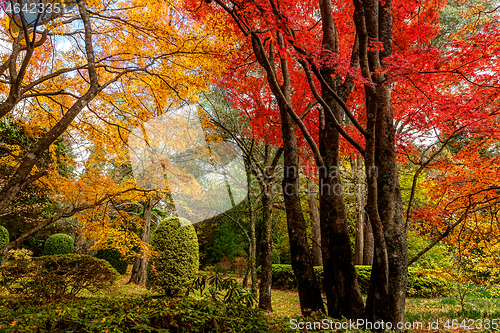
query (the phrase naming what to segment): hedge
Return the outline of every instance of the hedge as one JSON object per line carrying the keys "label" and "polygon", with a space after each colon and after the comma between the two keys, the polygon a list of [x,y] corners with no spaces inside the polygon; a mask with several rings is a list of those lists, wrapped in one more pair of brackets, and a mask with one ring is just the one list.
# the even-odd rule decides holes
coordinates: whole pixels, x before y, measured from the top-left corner
{"label": "hedge", "polygon": [[34,298],[52,299],[71,298],[77,295],[80,291],[85,290],[92,292],[111,286],[118,277],[118,273],[107,261],[89,256],[85,255],[68,254],[66,255],[54,255],[35,258],[28,260],[20,260],[0,267],[0,286],[2,286],[12,295]]}
{"label": "hedge", "polygon": [[[439,276],[439,273],[435,271],[422,269],[417,267],[409,267],[408,272],[408,282],[406,291],[408,297],[420,297],[425,298],[447,296],[453,291],[453,286],[452,282]],[[296,289],[296,283],[291,265],[272,265],[273,273],[272,286],[276,288],[289,289]],[[358,282],[362,293],[366,294],[369,288],[371,272],[371,266],[355,266],[358,277]],[[321,285],[323,281],[323,267],[317,265],[314,269]],[[257,271],[259,275],[262,267],[259,266]]]}
{"label": "hedge", "polygon": [[107,248],[103,249],[99,249],[94,256],[96,258],[103,259],[110,263],[113,268],[115,268],[118,273],[122,275],[125,274],[128,266],[128,260],[122,256],[118,250],[114,248]]}

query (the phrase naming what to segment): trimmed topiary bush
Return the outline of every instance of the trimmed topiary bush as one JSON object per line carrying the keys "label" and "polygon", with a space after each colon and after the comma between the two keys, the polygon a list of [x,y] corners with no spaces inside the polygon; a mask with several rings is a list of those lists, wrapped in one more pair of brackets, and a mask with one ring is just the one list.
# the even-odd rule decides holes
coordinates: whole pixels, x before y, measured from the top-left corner
{"label": "trimmed topiary bush", "polygon": [[120,252],[114,248],[106,248],[104,249],[99,249],[94,257],[105,260],[111,264],[111,266],[115,268],[118,273],[122,275],[125,274],[128,266],[128,260],[122,256]]}
{"label": "trimmed topiary bush", "polygon": [[[272,287],[283,289],[295,289],[297,286],[292,267],[290,264],[272,264]],[[323,266],[313,266],[316,276],[319,282],[321,286],[323,282]],[[260,279],[262,266],[257,267],[257,274]]]}
{"label": "trimmed topiary bush", "polygon": [[[1,226],[0,227],[0,250],[2,249],[9,244],[10,240],[9,239],[9,235],[8,231],[5,227]],[[0,256],[0,265],[3,263],[4,257],[5,256]]]}
{"label": "trimmed topiary bush", "polygon": [[152,234],[151,241],[152,249],[157,253],[148,261],[147,287],[171,297],[179,296],[186,291],[188,286],[197,276],[199,265],[199,250],[198,241],[195,229],[186,219],[174,217],[162,221]]}
{"label": "trimmed topiary bush", "polygon": [[74,249],[74,242],[70,235],[59,233],[58,234],[54,234],[49,237],[46,241],[44,245],[43,255],[69,254],[73,253]]}

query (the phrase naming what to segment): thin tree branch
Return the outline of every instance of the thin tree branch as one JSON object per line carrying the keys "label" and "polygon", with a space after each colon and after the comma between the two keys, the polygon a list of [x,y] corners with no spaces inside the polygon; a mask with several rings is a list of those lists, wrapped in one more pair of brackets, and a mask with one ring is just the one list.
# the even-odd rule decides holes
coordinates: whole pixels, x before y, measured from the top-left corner
{"label": "thin tree branch", "polygon": [[316,88],[309,68],[307,63],[303,59],[298,61],[304,68],[308,83],[311,91],[316,99],[320,104],[326,112],[328,112],[333,120],[335,127],[344,138],[359,151],[362,156],[366,155],[363,147],[343,129],[342,125],[338,121],[333,112],[328,105],[323,99],[320,95]]}

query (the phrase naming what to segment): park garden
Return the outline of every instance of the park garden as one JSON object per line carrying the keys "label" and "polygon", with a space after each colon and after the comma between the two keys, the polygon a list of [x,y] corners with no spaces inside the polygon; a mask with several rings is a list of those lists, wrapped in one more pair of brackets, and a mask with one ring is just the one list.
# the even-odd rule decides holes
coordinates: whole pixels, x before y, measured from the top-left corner
{"label": "park garden", "polygon": [[[176,217],[162,221],[152,234],[151,246],[157,253],[149,262],[147,283],[144,287],[131,282],[132,264],[113,247],[94,251],[94,256],[75,254],[73,238],[67,234],[57,233],[46,239],[41,255],[33,258],[33,252],[26,249],[10,251],[0,271],[2,278],[1,318],[0,325],[2,332],[219,332],[285,332],[307,327],[307,322],[322,326],[312,326],[306,331],[344,331],[340,325],[348,323],[319,313],[306,317],[301,315],[296,283],[291,264],[273,264],[273,313],[257,308],[257,298],[249,288],[244,288],[244,273],[238,260],[231,260],[227,257],[215,266],[206,266],[204,270],[199,270],[198,240],[193,225],[183,226]],[[409,268],[405,322],[407,332],[449,331],[454,332],[492,332],[496,322],[490,320],[500,315],[500,299],[494,286],[458,280],[440,270],[423,268],[446,263],[448,254],[442,249],[434,250],[429,259]],[[355,266],[362,293],[366,296],[369,286],[371,266]],[[323,274],[323,267],[317,266],[314,271],[321,280]],[[351,332],[369,332],[358,328]]]}
{"label": "park garden", "polygon": [[490,332],[500,330],[500,131],[500,2],[480,0],[355,0],[351,1],[229,0],[3,0],[0,20],[0,332],[285,332],[289,331],[374,332]]}

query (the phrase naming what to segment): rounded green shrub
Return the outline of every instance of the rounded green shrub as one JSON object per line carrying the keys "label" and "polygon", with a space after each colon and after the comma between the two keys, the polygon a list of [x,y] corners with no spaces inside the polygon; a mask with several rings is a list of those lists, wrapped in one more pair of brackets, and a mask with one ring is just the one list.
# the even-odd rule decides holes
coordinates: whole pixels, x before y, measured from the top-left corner
{"label": "rounded green shrub", "polygon": [[178,296],[185,292],[190,283],[196,278],[199,266],[199,248],[198,241],[195,229],[186,219],[174,217],[162,221],[152,234],[151,243],[152,249],[157,253],[148,261],[147,287],[171,297]]}
{"label": "rounded green shrub", "polygon": [[120,252],[114,248],[106,248],[104,249],[99,249],[94,257],[105,260],[111,264],[111,266],[115,268],[118,273],[122,275],[125,274],[128,266],[128,260],[122,256]]}
{"label": "rounded green shrub", "polygon": [[[10,240],[9,239],[9,235],[8,231],[5,227],[1,226],[0,227],[0,250],[2,249],[9,244]],[[0,265],[3,263],[4,257],[5,256],[0,256]]]}
{"label": "rounded green shrub", "polygon": [[58,234],[54,234],[49,237],[46,241],[44,246],[43,255],[69,254],[73,253],[74,247],[74,242],[70,235],[59,233]]}
{"label": "rounded green shrub", "polygon": [[57,255],[45,256],[34,258],[30,261],[26,260],[17,261],[10,265],[0,267],[0,279],[4,288],[12,295],[23,296],[33,298],[56,299],[67,298],[71,298],[75,296],[83,290],[94,292],[111,286],[117,279],[119,275],[116,271],[107,261],[85,255],[68,254],[64,255]]}

